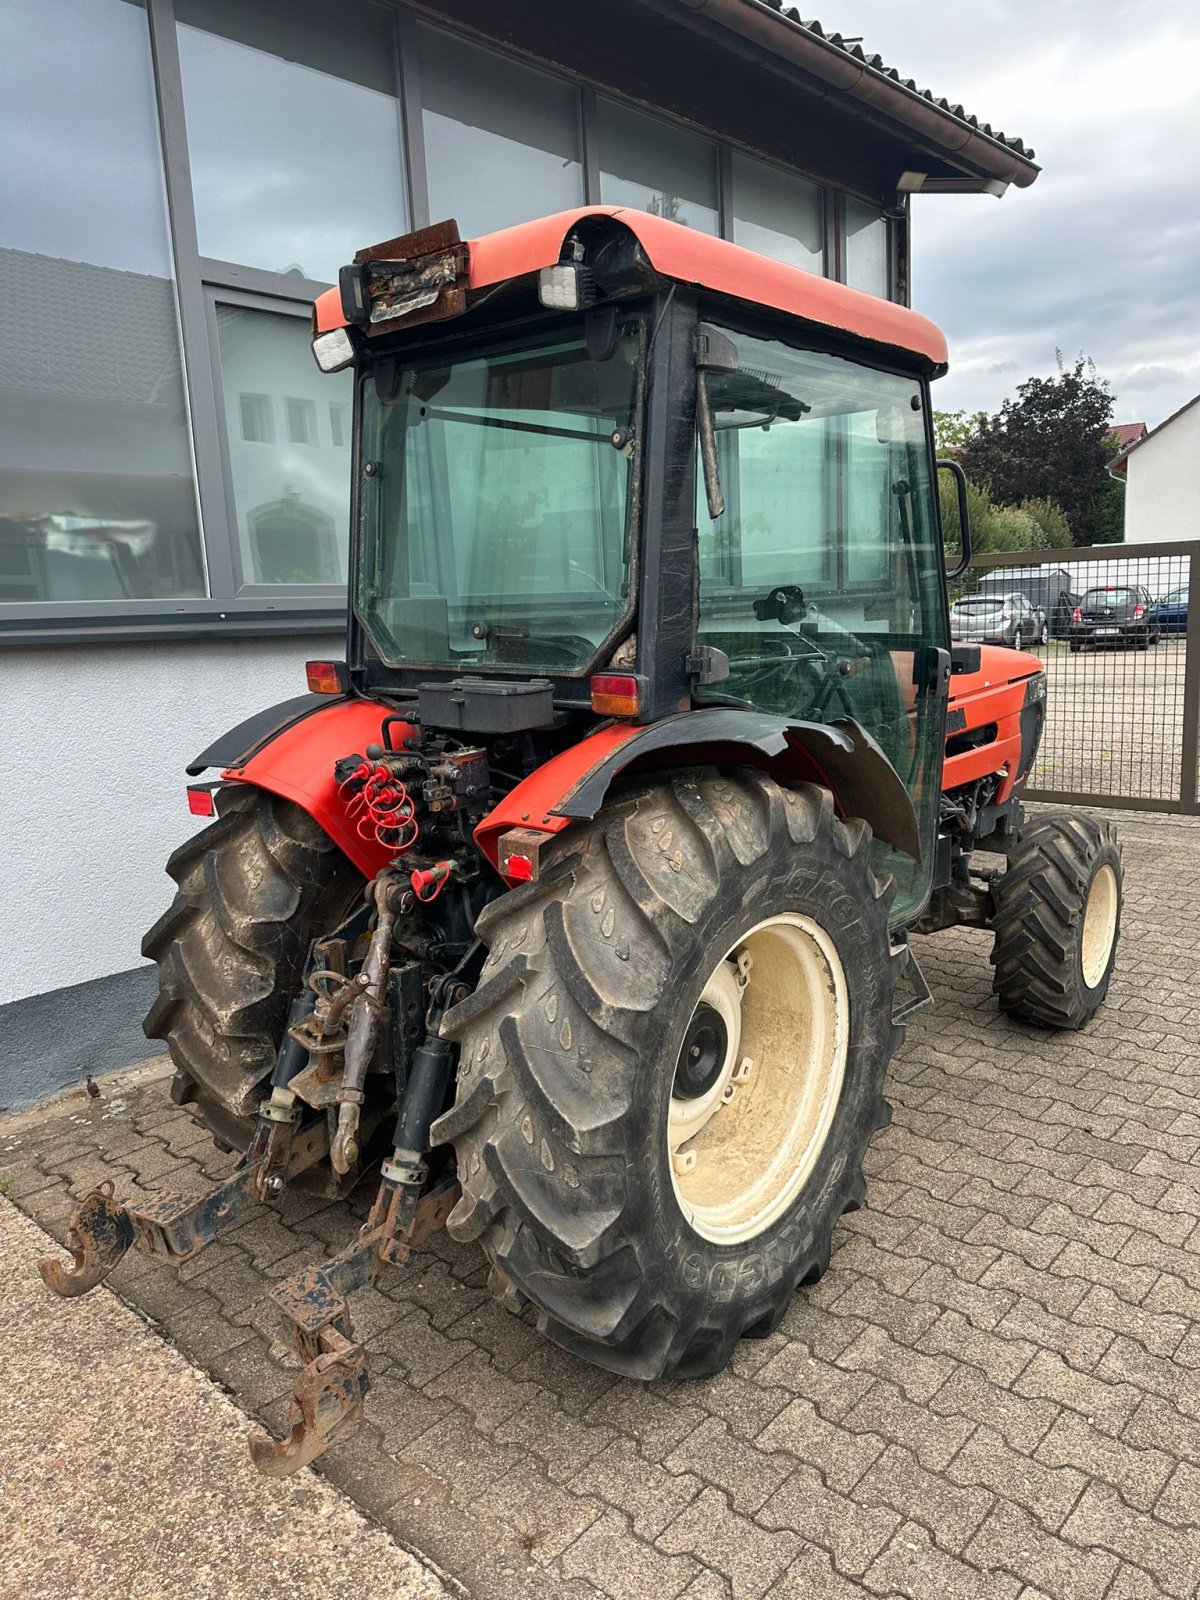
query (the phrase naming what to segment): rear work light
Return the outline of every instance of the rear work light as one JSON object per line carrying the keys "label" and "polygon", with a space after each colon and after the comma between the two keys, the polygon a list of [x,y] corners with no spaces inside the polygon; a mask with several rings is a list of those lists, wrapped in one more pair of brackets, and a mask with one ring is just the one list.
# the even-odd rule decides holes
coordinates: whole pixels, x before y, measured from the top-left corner
{"label": "rear work light", "polygon": [[313,353],[319,367],[323,372],[332,373],[342,370],[353,363],[355,358],[355,350],[349,334],[345,328],[338,328],[316,336],[312,342]]}
{"label": "rear work light", "polygon": [[211,817],[216,815],[215,800],[215,791],[220,785],[216,783],[188,785],[186,789],[189,813],[203,817]]}
{"label": "rear work light", "polygon": [[306,679],[309,691],[315,694],[337,695],[346,692],[346,663],[327,660],[314,660],[305,662]]}
{"label": "rear work light", "polygon": [[594,284],[587,269],[578,263],[566,262],[542,269],[538,276],[538,295],[541,304],[548,309],[567,310],[580,310],[591,304],[596,297]]}
{"label": "rear work light", "polygon": [[640,708],[640,686],[638,676],[631,674],[599,674],[591,677],[591,708],[598,715],[621,717],[632,717],[638,715]]}

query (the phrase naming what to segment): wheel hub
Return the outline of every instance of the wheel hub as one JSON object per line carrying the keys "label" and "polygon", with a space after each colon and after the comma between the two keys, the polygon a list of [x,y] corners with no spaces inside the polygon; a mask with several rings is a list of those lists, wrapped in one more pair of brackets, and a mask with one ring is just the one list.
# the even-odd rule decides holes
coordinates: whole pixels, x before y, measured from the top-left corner
{"label": "wheel hub", "polygon": [[721,1013],[711,1004],[701,1001],[691,1019],[678,1059],[672,1091],[673,1098],[689,1101],[704,1095],[713,1088],[723,1071],[729,1046],[729,1030]]}

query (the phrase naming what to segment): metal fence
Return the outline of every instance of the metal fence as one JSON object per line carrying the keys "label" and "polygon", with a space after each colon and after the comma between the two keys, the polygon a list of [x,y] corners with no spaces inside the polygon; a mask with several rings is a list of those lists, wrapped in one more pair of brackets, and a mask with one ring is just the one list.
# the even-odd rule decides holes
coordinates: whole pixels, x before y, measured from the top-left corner
{"label": "metal fence", "polygon": [[1031,799],[1200,815],[1197,766],[1200,729],[1200,609],[1187,604],[1192,566],[1200,563],[1199,541],[980,555],[974,557],[962,588],[976,601],[975,616],[998,617],[1002,614],[982,604],[985,598],[1021,594],[1044,615],[1046,638],[1031,647],[1043,658],[1047,675],[1047,721],[1041,747],[1025,792]]}

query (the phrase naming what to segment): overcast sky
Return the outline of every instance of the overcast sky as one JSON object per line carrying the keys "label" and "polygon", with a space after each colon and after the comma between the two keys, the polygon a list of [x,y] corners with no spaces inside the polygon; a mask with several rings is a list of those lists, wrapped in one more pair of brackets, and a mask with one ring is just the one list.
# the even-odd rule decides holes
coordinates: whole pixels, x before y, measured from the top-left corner
{"label": "overcast sky", "polygon": [[1093,358],[1116,395],[1115,420],[1156,424],[1200,391],[1200,3],[1196,0],[1024,0],[827,0],[818,13],[824,26],[856,36],[902,74],[1031,145],[1043,170],[1031,189],[1011,187],[1000,201],[987,196],[919,197],[913,200],[913,304],[944,327],[950,342],[951,372],[935,388],[939,409],[994,409],[1026,376],[1053,372],[1056,346],[1068,362],[1081,350]]}

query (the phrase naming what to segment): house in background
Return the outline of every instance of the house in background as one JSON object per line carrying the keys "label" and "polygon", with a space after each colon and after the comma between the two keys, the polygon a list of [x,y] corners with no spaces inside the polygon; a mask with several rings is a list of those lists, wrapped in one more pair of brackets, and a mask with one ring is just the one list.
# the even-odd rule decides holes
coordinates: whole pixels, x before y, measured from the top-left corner
{"label": "house in background", "polygon": [[1133,444],[1145,436],[1149,430],[1144,422],[1138,421],[1134,422],[1117,424],[1110,430],[1112,436],[1121,455]]}
{"label": "house in background", "polygon": [[6,1044],[0,1107],[136,1057],[154,973],[139,957],[140,934],[170,903],[165,859],[194,826],[184,801],[184,765],[220,731],[304,690],[303,660],[335,653],[344,628],[353,376],[318,374],[309,345],[311,303],[360,247],[451,217],[467,238],[550,212],[596,202],[644,208],[876,295],[908,303],[910,216],[927,192],[997,196],[1038,176],[1031,149],[774,0],[610,0],[601,8],[535,0],[8,0],[0,8],[0,122],[7,158],[0,169],[0,683],[9,761],[4,794],[5,894],[0,904],[0,1016]]}
{"label": "house in background", "polygon": [[1151,431],[1142,426],[1141,434],[1125,445],[1108,471],[1125,476],[1125,544],[1131,544],[1200,539],[1200,394]]}

